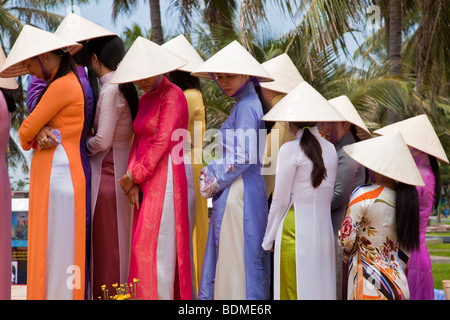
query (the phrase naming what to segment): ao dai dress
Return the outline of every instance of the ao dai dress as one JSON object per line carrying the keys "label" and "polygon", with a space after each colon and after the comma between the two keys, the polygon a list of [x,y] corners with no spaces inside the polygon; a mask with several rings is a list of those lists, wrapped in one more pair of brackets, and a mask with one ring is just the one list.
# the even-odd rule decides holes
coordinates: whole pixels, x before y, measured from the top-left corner
{"label": "ao dai dress", "polygon": [[206,128],[205,111],[202,94],[198,89],[186,89],[184,92],[188,104],[189,116],[188,129],[190,137],[186,142],[185,149],[185,155],[188,159],[185,163],[188,187],[189,207],[189,216],[191,240],[192,271],[193,293],[193,298],[197,297],[198,288],[200,280],[204,253],[206,244],[208,229],[208,213],[207,200],[200,193],[200,176],[203,165],[202,159],[203,145],[203,138]]}
{"label": "ao dai dress", "polygon": [[0,90],[0,191],[0,273],[0,300],[11,300],[11,261],[12,253],[11,249],[12,245],[11,226],[12,228],[11,197],[11,189],[9,177],[5,159],[6,150],[9,142],[11,118],[5,98],[2,92]]}
{"label": "ao dai dress", "polygon": [[411,298],[411,300],[434,300],[434,287],[430,256],[426,244],[425,238],[428,220],[433,207],[435,191],[435,177],[429,162],[428,154],[422,153],[414,158],[425,184],[424,186],[416,187],[419,198],[420,222],[420,242],[418,250],[412,250],[407,264],[408,268],[408,282]]}
{"label": "ao dai dress", "polygon": [[133,125],[135,134],[129,158],[128,167],[134,180],[141,187],[143,200],[138,211],[135,207],[133,224],[129,281],[135,278],[139,279],[139,291],[141,299],[192,299],[192,292],[187,187],[183,150],[186,137],[188,120],[188,109],[185,96],[181,90],[164,77],[156,91],[145,93],[140,99],[138,112]]}
{"label": "ao dai dress", "polygon": [[[29,202],[29,227],[27,283],[27,299],[84,299],[85,295],[86,213],[86,182],[80,154],[80,142],[85,120],[84,113],[85,101],[81,85],[77,77],[72,71],[68,74],[52,82],[33,111],[23,122],[18,132],[22,147],[27,150],[37,146],[35,138],[43,126],[47,124],[61,132],[62,143],[55,148],[41,150],[35,149],[31,163]],[[55,76],[56,69],[51,76]]]}
{"label": "ao dai dress", "polygon": [[334,146],[320,136],[317,127],[310,127],[310,131],[319,142],[322,150],[322,156],[328,175],[316,189],[311,185],[311,173],[313,164],[301,148],[299,143],[304,132],[301,128],[296,135],[296,140],[287,142],[280,148],[278,158],[278,165],[273,196],[267,227],[262,247],[266,250],[272,249],[275,241],[274,256],[274,300],[296,299],[301,300],[336,299],[335,250],[333,232],[330,214],[330,206],[332,199],[338,161]]}
{"label": "ao dai dress", "polygon": [[343,250],[343,260],[348,263],[348,284],[347,299],[352,300],[380,300],[384,299],[393,300],[402,300],[409,299],[409,291],[406,276],[399,256],[400,252],[396,234],[395,214],[396,192],[386,187],[376,185],[361,186],[352,193],[345,218],[339,231],[339,240]]}
{"label": "ao dai dress", "polygon": [[92,171],[92,232],[92,272],[93,298],[97,299],[102,293],[101,286],[106,285],[111,290],[114,283],[126,283],[128,279],[131,234],[132,208],[118,181],[126,173],[133,135],[131,111],[125,98],[119,89],[117,84],[111,84],[110,81],[114,74],[114,70],[99,78],[101,86],[93,127],[96,135],[88,137],[87,144]]}
{"label": "ao dai dress", "polygon": [[[212,197],[213,204],[199,290],[198,299],[206,300],[215,299],[230,299],[234,300],[253,299],[269,299],[270,269],[269,252],[264,251],[261,246],[267,219],[268,208],[264,177],[261,173],[262,165],[261,161],[264,150],[265,139],[261,141],[259,135],[259,129],[265,129],[265,124],[261,119],[263,115],[262,106],[252,82],[249,82],[236,97],[236,102],[229,116],[220,129],[219,147],[222,152],[220,157],[212,161],[202,170],[201,179],[201,194],[207,198]],[[246,143],[241,139],[234,138],[240,134],[247,134]],[[232,135],[227,137],[227,132]]]}

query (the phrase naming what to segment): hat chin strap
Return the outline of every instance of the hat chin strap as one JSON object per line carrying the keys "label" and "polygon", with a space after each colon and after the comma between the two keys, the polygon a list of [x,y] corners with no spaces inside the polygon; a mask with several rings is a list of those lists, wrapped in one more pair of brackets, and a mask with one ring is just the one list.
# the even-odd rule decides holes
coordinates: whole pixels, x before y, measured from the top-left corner
{"label": "hat chin strap", "polygon": [[35,57],[32,59],[36,59],[39,63],[41,70],[43,76],[45,81],[48,81],[51,77],[51,75],[47,70],[43,64],[40,58],[39,57]]}

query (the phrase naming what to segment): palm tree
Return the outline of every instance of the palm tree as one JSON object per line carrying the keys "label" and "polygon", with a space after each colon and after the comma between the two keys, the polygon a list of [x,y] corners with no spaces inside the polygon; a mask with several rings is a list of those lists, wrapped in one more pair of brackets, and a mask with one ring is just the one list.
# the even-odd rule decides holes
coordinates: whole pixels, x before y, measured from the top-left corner
{"label": "palm tree", "polygon": [[[162,29],[161,18],[160,5],[159,0],[149,0],[150,12],[151,27],[151,31],[152,41],[160,45],[164,43],[163,31]],[[137,7],[138,1],[136,0],[114,0],[112,6],[112,16],[114,20],[122,13],[129,14]]]}

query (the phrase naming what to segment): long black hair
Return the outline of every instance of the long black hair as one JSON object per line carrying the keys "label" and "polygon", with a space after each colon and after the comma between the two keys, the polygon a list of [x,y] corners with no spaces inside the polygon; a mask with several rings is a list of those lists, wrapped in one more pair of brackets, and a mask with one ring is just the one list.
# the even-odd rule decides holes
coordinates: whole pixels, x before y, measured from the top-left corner
{"label": "long black hair", "polygon": [[314,188],[317,188],[327,176],[327,171],[323,161],[321,145],[314,135],[310,132],[309,127],[313,127],[316,126],[316,123],[310,122],[295,122],[292,124],[300,129],[304,130],[303,134],[300,140],[300,145],[301,149],[305,152],[306,156],[312,161],[313,165],[313,169],[311,173],[311,182]]}
{"label": "long black hair", "polygon": [[416,187],[399,182],[396,188],[396,215],[395,219],[396,221],[397,239],[401,248],[410,251],[419,248],[419,223],[420,225],[419,216],[419,208],[418,193]]}
{"label": "long black hair", "polygon": [[435,181],[435,190],[434,209],[436,209],[439,205],[442,187],[442,184],[440,170],[439,165],[437,160],[434,156],[428,155],[429,161],[434,175]]}
{"label": "long black hair", "polygon": [[[88,42],[88,46],[90,55],[96,54],[97,58],[104,66],[110,70],[115,71],[125,55],[125,49],[124,44],[121,38],[117,36],[107,36],[109,37],[104,37],[93,39]],[[139,99],[135,85],[132,83],[125,83],[118,86],[120,91],[124,96],[130,109],[133,121],[136,117],[138,109]]]}
{"label": "long black hair", "polygon": [[5,100],[7,104],[8,111],[11,113],[15,111],[17,108],[16,99],[15,97],[17,96],[19,89],[14,89],[16,90],[1,88],[0,89],[4,96]]}
{"label": "long black hair", "polygon": [[[195,89],[202,93],[200,78],[192,76],[189,72],[187,72],[179,70],[175,70],[175,71],[170,72],[168,76],[169,81],[176,85],[183,91],[190,89]],[[205,125],[207,125],[207,119],[206,108],[205,111]],[[203,100],[203,96],[202,94],[202,98]]]}
{"label": "long black hair", "polygon": [[83,46],[80,51],[73,55],[73,58],[76,64],[83,66],[87,68],[87,76],[88,80],[93,92],[93,100],[94,110],[97,103],[99,94],[99,90],[97,78],[91,67],[89,49],[86,41],[84,41],[79,43],[83,45]]}
{"label": "long black hair", "polygon": [[[257,94],[262,105],[263,115],[267,114],[271,108],[271,106],[264,96],[261,86],[260,87],[259,83],[255,85],[255,90]],[[272,128],[275,124],[275,122],[270,121],[266,121],[265,124],[267,131],[267,133],[270,133]]]}

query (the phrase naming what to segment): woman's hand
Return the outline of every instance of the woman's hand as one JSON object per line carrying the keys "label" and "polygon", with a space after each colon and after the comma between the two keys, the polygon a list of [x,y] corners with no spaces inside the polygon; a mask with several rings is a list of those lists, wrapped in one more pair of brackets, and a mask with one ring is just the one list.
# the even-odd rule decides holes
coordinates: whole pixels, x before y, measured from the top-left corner
{"label": "woman's hand", "polygon": [[134,184],[131,188],[128,193],[128,198],[130,203],[135,206],[138,210],[140,209],[139,196],[140,188],[138,184]]}
{"label": "woman's hand", "polygon": [[49,138],[53,139],[55,141],[59,140],[53,135],[54,134],[50,131],[53,129],[49,126],[44,126],[39,132],[36,136],[35,139],[38,144],[39,151],[40,150],[47,149],[56,147],[55,146],[55,145],[50,142]]}
{"label": "woman's hand", "polygon": [[128,173],[124,175],[119,179],[119,182],[121,186],[124,191],[125,195],[129,195],[128,194],[130,190],[135,184],[130,174]]}

